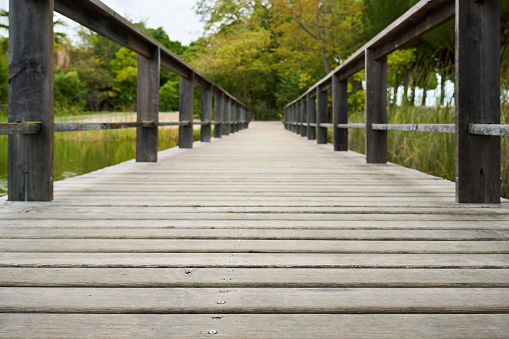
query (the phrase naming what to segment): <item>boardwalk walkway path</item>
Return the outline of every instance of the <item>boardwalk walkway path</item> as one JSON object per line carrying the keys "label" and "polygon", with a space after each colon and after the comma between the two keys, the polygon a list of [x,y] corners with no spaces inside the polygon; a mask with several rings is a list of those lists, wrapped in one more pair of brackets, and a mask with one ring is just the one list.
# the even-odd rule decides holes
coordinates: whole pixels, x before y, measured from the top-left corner
{"label": "boardwalk walkway path", "polygon": [[0,337],[175,337],[262,338],[473,337],[508,337],[509,325],[509,205],[459,205],[454,202],[454,183],[394,165],[367,165],[362,155],[351,152],[333,152],[330,145],[317,145],[283,129],[280,123],[254,122],[249,129],[207,144],[198,144],[194,149],[161,151],[158,164],[129,162],[55,184],[55,200],[50,203],[0,203]]}

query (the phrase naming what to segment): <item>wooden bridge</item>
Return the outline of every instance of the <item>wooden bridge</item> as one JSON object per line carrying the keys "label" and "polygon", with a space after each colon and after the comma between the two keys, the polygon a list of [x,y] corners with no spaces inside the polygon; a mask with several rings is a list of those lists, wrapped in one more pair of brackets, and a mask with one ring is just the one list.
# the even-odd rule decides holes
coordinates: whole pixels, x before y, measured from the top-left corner
{"label": "wooden bridge", "polygon": [[[98,0],[19,0],[10,2],[9,124],[0,124],[0,134],[9,134],[8,200],[0,200],[0,337],[140,337],[317,338],[416,337],[507,338],[509,334],[509,204],[500,199],[500,136],[509,135],[509,126],[500,124],[500,24],[500,0],[423,0],[286,108],[284,126],[278,122],[252,122],[250,109]],[[115,123],[55,123],[53,116],[53,9],[139,54],[137,122]],[[415,125],[387,124],[387,54],[454,17],[456,21],[456,123],[452,125]],[[137,127],[136,160],[53,184],[53,132]],[[386,163],[387,133],[392,130],[456,133],[456,183]],[[180,75],[179,122],[164,123],[158,120],[159,67],[165,67]],[[346,79],[362,69],[366,70],[366,123],[348,124]],[[179,125],[179,147],[157,153],[158,126]],[[201,85],[201,143],[192,143],[194,85]],[[349,128],[366,129],[366,156],[347,150]],[[327,144],[327,129],[333,129],[333,145]],[[331,113],[327,107],[329,93],[332,100]]]}
{"label": "wooden bridge", "polygon": [[285,130],[280,123],[254,122],[248,129],[213,142],[196,144],[194,149],[171,149],[160,153],[158,164],[129,162],[56,183],[53,203],[2,201],[0,237],[0,337],[208,337],[244,338],[249,337],[313,338],[422,337],[507,337],[509,326],[509,205],[459,205],[454,202],[454,183],[399,166],[367,164],[363,155],[352,152],[332,152],[332,145],[318,145]]}

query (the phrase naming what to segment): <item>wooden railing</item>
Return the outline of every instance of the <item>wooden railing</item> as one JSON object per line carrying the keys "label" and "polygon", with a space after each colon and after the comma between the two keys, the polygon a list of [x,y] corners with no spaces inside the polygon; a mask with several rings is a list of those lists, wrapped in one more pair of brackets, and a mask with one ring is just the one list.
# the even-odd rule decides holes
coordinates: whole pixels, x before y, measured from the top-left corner
{"label": "wooden railing", "polygon": [[[357,51],[337,68],[313,86],[299,98],[285,107],[285,127],[321,144],[327,143],[327,128],[333,128],[334,151],[348,151],[348,128],[364,128],[366,132],[366,163],[387,163],[387,130],[456,133],[456,201],[464,203],[499,203],[501,182],[500,136],[509,134],[509,126],[500,124],[500,62],[501,26],[506,26],[500,16],[500,0],[422,0]],[[421,125],[387,124],[387,55],[416,38],[454,18],[456,25],[455,64],[456,70],[455,93],[456,124],[451,125]],[[347,78],[364,68],[366,75],[365,124],[348,124],[347,89]],[[331,88],[333,124],[328,124],[328,92]]]}
{"label": "wooden railing", "polygon": [[[201,142],[211,141],[211,126],[215,125],[214,134],[216,138],[247,128],[251,116],[247,107],[223,89],[202,75],[153,38],[97,0],[18,0],[10,2],[9,23],[9,115],[7,124],[0,124],[0,134],[8,134],[8,199],[12,201],[49,201],[53,199],[53,132],[113,129],[122,128],[137,128],[136,151],[136,162],[157,162],[158,126],[179,125],[179,148],[191,148],[193,144],[193,115],[194,85],[201,85]],[[53,81],[54,73],[53,32],[53,11],[63,15],[131,50],[138,54],[138,76],[137,121],[117,123],[54,123]],[[159,106],[160,66],[175,72],[180,76],[179,122],[158,122]],[[212,122],[212,108],[214,100],[214,119]]]}

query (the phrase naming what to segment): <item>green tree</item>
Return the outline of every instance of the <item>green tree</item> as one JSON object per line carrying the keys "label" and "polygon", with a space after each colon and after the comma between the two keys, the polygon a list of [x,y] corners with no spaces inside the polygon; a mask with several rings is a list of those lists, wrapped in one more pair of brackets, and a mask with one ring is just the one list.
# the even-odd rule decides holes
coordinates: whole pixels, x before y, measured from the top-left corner
{"label": "green tree", "polygon": [[137,77],[138,73],[137,54],[126,48],[121,48],[116,54],[116,58],[111,61],[112,72],[114,76],[113,81],[113,91],[115,92],[116,96],[115,100],[118,107],[126,109],[135,110],[137,91]]}
{"label": "green tree", "polygon": [[77,71],[73,69],[66,72],[63,71],[59,68],[55,69],[54,84],[54,91],[55,113],[57,115],[80,114],[84,110],[86,103],[86,90],[85,86],[80,79]]}

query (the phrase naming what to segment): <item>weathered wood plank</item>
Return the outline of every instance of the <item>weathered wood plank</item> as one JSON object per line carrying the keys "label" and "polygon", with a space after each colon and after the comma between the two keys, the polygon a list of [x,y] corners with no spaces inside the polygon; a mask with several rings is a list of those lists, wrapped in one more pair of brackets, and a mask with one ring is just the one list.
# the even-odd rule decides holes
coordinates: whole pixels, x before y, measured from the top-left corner
{"label": "weathered wood plank", "polygon": [[9,81],[8,100],[9,104],[8,123],[14,123],[25,121],[40,121],[40,134],[17,134],[8,136],[8,199],[12,201],[51,201],[53,197],[53,160],[54,124],[53,71],[54,65],[53,18],[54,0],[35,1],[25,0],[11,1],[9,12]]}
{"label": "weathered wood plank", "polygon": [[25,134],[37,134],[41,132],[41,122],[22,122],[18,123],[14,122],[15,123],[0,123],[0,135],[4,135]]}
{"label": "weathered wood plank", "polygon": [[[285,287],[316,288],[406,288],[414,287],[427,288],[473,287],[494,288],[509,287],[509,270],[504,269],[372,269],[356,268],[352,269],[316,268],[237,268],[233,269],[215,268],[48,268],[0,267],[0,286],[6,287],[167,287],[221,288],[225,287],[279,288]],[[231,279],[225,281],[225,276]]]}
{"label": "weathered wood plank", "polygon": [[326,253],[337,254],[364,253],[434,254],[509,254],[509,241],[379,241],[319,240],[237,240],[227,240],[173,239],[37,239],[0,239],[0,252],[54,252],[77,253],[118,253],[122,252],[135,253],[230,253]]}
{"label": "weathered wood plank", "polygon": [[509,268],[509,254],[446,254],[325,254],[317,253],[313,254],[261,253],[242,253],[232,257],[232,253],[127,253],[90,253],[85,256],[83,253],[24,253],[4,252],[0,257],[0,267],[33,267],[78,268],[84,267],[97,268],[105,268],[109,267],[120,268],[151,267],[172,268],[193,268],[197,267],[208,268],[264,267],[279,268],[291,267],[296,268],[439,268],[471,268],[482,269]]}
{"label": "weathered wood plank", "polygon": [[496,136],[509,136],[509,125],[489,124],[468,124],[468,133],[473,135]]}
{"label": "weathered wood plank", "polygon": [[505,338],[508,330],[509,314],[484,314],[480,315],[460,314],[393,314],[389,315],[381,314],[370,315],[362,314],[349,315],[345,314],[268,315],[260,314],[241,315],[237,314],[193,314],[185,315],[173,314],[169,315],[129,314],[116,315],[70,314],[35,314],[17,313],[17,314],[0,314],[0,323],[3,329],[0,333],[0,337],[11,338],[15,336],[30,338],[79,337],[88,338],[125,336],[136,337],[147,337],[197,338],[210,336],[209,331],[225,338],[254,337],[295,338],[299,337],[306,338],[362,339],[367,338],[410,338],[418,334],[420,338],[434,338],[456,337],[476,339],[481,338]]}
{"label": "weathered wood plank", "polygon": [[193,219],[189,220],[183,219],[156,219],[148,220],[144,219],[130,220],[110,218],[102,220],[86,219],[77,220],[72,218],[31,220],[28,224],[24,219],[8,220],[2,223],[5,228],[31,228],[35,227],[46,228],[58,227],[62,229],[99,228],[154,229],[176,228],[187,229],[236,229],[240,226],[244,229],[256,228],[312,230],[417,230],[421,229],[432,230],[448,229],[453,230],[507,230],[507,220],[470,220],[466,219],[460,220],[445,220],[445,218],[435,218],[439,220],[431,220],[424,218],[416,220],[415,216],[407,216],[395,218],[388,218],[377,215],[355,215],[350,218],[346,217],[339,220],[319,220],[295,219],[291,220],[285,219],[247,219],[243,218],[231,219]]}
{"label": "weathered wood plank", "polygon": [[0,239],[210,239],[223,240],[227,239],[264,240],[365,240],[392,241],[398,240],[417,241],[437,240],[446,241],[464,241],[473,240],[484,241],[509,240],[509,228],[501,229],[484,229],[474,230],[462,229],[458,230],[444,229],[428,230],[420,228],[414,229],[371,229],[367,230],[359,229],[332,230],[328,229],[300,229],[296,227],[285,229],[274,229],[246,228],[246,225],[239,226],[243,228],[227,229],[214,227],[213,229],[199,228],[197,224],[193,229],[171,228],[92,228],[84,226],[80,228],[61,228],[57,226],[52,227],[34,228],[5,227],[0,230]]}
{"label": "weathered wood plank", "polygon": [[386,289],[382,288],[344,289],[327,288],[291,289],[286,288],[272,289],[252,289],[232,288],[223,294],[221,290],[210,288],[149,288],[128,288],[123,289],[99,288],[43,288],[27,287],[21,288],[1,287],[0,292],[0,312],[73,313],[141,313],[165,314],[174,313],[221,313],[260,314],[282,313],[295,314],[332,313],[355,313],[359,314],[396,313],[508,313],[509,289],[493,288],[436,288],[430,289],[410,288]]}
{"label": "weathered wood plank", "polygon": [[372,129],[382,131],[401,131],[424,132],[428,132],[451,133],[455,133],[456,127],[454,124],[372,124]]}
{"label": "weathered wood plank", "polygon": [[[158,125],[152,121],[145,121],[147,122],[123,122],[101,123],[95,123],[91,122],[83,123],[55,123],[54,128],[54,132],[62,132],[83,131],[106,130],[117,129],[134,128],[138,128],[142,127],[151,128]],[[148,125],[143,126],[144,123]]]}

